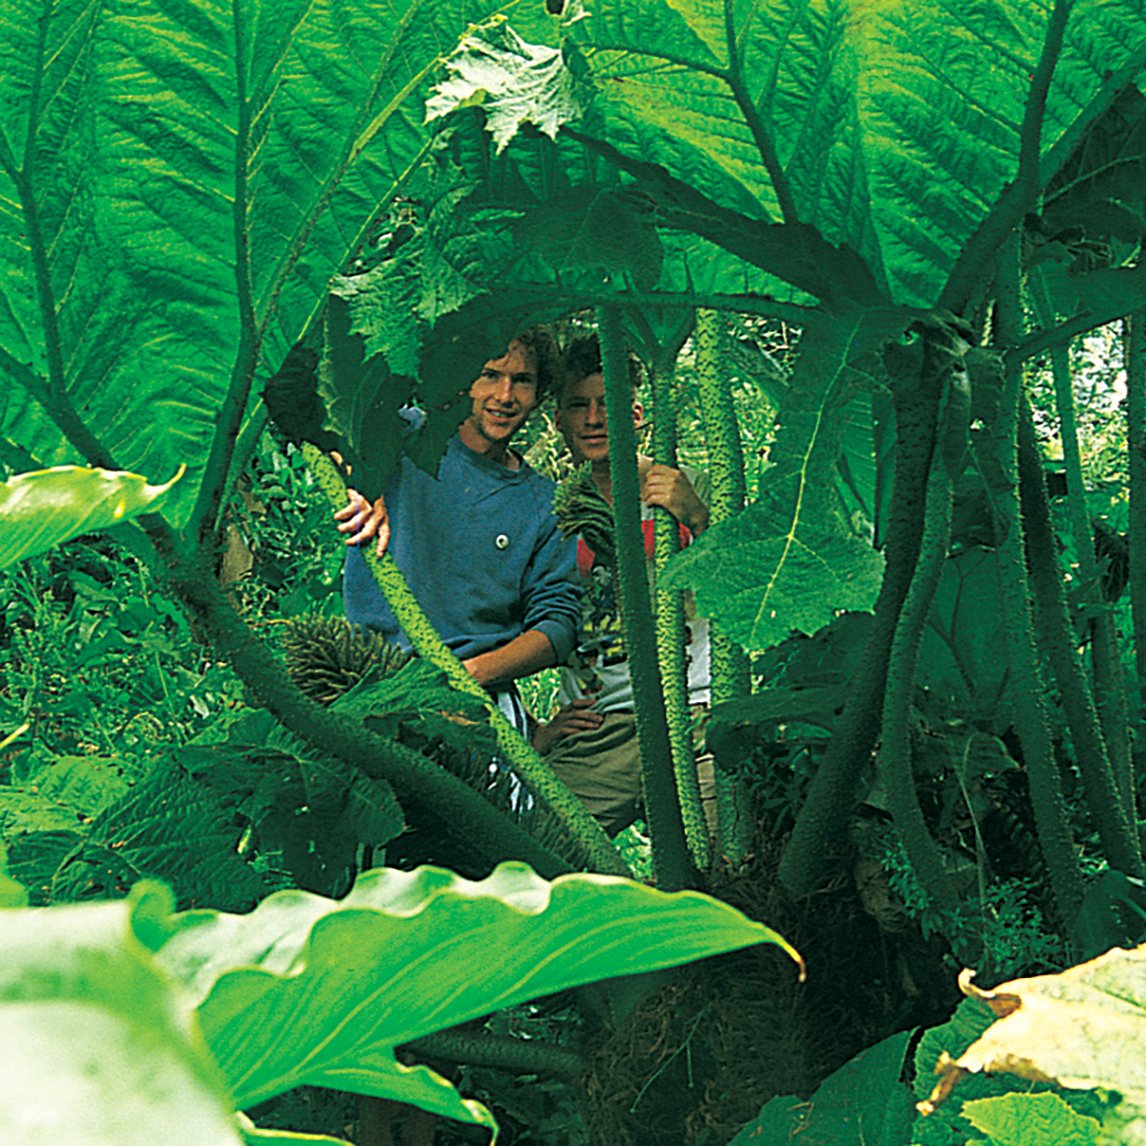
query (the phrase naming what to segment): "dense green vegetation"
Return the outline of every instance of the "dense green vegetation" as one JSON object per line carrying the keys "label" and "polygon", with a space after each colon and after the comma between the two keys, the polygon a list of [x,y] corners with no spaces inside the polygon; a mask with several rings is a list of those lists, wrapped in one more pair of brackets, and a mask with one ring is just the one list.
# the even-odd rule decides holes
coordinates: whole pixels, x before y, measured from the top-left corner
{"label": "dense green vegetation", "polygon": [[[198,1141],[263,1140],[236,1112],[303,1084],[411,1101],[486,1134],[490,1113],[408,1058],[415,1053],[483,1096],[511,1142],[720,1143],[807,1130],[814,1109],[821,1141],[949,1142],[974,1132],[995,1144],[1141,1134],[1140,1089],[1119,1055],[1106,1073],[1067,1056],[1042,1072],[1074,1087],[1020,1098],[1013,1083],[977,1078],[926,1119],[914,1111],[939,1050],[964,1053],[986,1022],[954,989],[958,966],[977,966],[981,983],[1052,971],[1145,938],[1140,811],[1146,632],[1146,359],[1143,355],[1146,23],[1135,0],[990,1],[975,5],[599,0],[589,4],[238,0],[231,5],[20,0],[0,16],[0,461],[10,479],[0,489],[0,831],[6,852],[4,1004],[30,1040],[52,1007],[98,1008],[83,1044],[108,1048],[75,1077],[121,1078],[139,1047],[165,1047],[162,1086],[181,1102],[107,1110],[142,1133],[202,1116]],[[682,554],[663,554],[656,601],[663,627],[686,587],[717,628],[715,705],[705,733],[718,762],[719,833],[704,838],[680,728],[671,736],[636,525],[632,445],[612,434],[620,575],[633,650],[649,819],[615,849],[541,760],[495,723],[448,660],[388,660],[337,625],[338,542],[303,444],[340,451],[364,488],[378,488],[403,450],[431,466],[459,419],[474,352],[541,318],[601,330],[613,424],[624,423],[626,347],[647,363],[657,450],[710,468],[716,524]],[[498,911],[569,888],[580,942],[616,924],[649,959],[566,967],[528,990],[452,986],[468,910],[488,911],[491,950],[515,947]],[[403,888],[440,882],[445,907],[420,953],[432,1022],[399,1005],[347,1039],[324,995],[299,1003],[313,968],[355,1016],[371,995],[358,963],[382,920],[425,921]],[[382,1142],[404,1115],[367,1103],[359,1114],[319,1103],[314,1130]],[[497,744],[538,800],[519,815],[484,766]],[[756,944],[778,938],[732,909],[775,926],[808,959],[808,985]],[[524,972],[562,945],[560,926],[542,914]],[[396,411],[414,399],[430,414],[422,432],[403,439]],[[457,891],[509,859],[531,865],[500,868],[481,907]],[[1139,991],[1134,963],[1096,989],[1113,998]],[[267,1126],[292,1121],[294,1096],[256,1112]],[[574,986],[554,1001],[478,1021],[492,1010]],[[577,872],[652,874],[652,890]],[[464,1021],[460,1039],[393,1049]],[[586,987],[604,975],[656,968],[657,976]],[[86,1141],[129,1141],[109,1120]],[[254,1034],[297,1032],[263,1054]],[[722,960],[668,973],[664,969],[721,950]],[[15,1113],[6,1141],[33,1133]]]}

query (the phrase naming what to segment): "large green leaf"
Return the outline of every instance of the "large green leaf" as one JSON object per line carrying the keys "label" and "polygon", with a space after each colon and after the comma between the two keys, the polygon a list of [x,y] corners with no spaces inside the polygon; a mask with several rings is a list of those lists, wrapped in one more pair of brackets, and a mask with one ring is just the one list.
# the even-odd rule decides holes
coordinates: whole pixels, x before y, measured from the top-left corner
{"label": "large green leaf", "polygon": [[152,886],[139,889],[131,901],[44,909],[13,908],[0,911],[0,1022],[5,1036],[0,1045],[0,1139],[13,1146],[65,1141],[80,1146],[151,1146],[158,1142],[186,1141],[202,1146],[235,1146],[242,1142],[223,1083],[196,1027],[192,1005],[155,965],[140,936],[148,937],[148,921],[169,913],[172,901],[163,888]]}
{"label": "large green leaf", "polygon": [[974,546],[951,556],[945,563],[920,646],[918,677],[920,685],[930,690],[934,696],[981,721],[983,725],[1002,732],[1010,725],[1011,711],[1005,691],[1009,675],[1007,660],[999,655],[998,635],[994,622],[998,615],[999,587],[998,559],[994,550]]}
{"label": "large green leaf", "polygon": [[325,894],[349,888],[362,847],[379,848],[401,832],[405,823],[400,809],[385,785],[340,761],[320,755],[275,727],[272,718],[264,711],[234,724],[226,742],[184,747],[178,760],[194,774],[204,774],[212,787],[256,829],[255,844],[261,854],[277,854],[277,866],[288,872],[294,885]]}
{"label": "large green leaf", "polygon": [[165,485],[149,485],[146,479],[135,474],[71,466],[63,467],[18,475],[0,485],[0,568],[7,567],[79,535],[104,529],[160,508],[166,495],[182,474],[182,470]]}
{"label": "large green leaf", "polygon": [[[0,433],[43,461],[90,459],[145,473],[169,473],[183,460],[190,470],[164,511],[177,525],[186,521],[203,476],[219,477],[210,452],[218,429],[232,434],[250,400],[251,379],[272,374],[325,300],[329,278],[356,248],[382,205],[407,183],[429,141],[422,99],[437,66],[468,24],[506,6],[498,0],[476,0],[462,8],[442,0],[218,0],[190,5],[148,0],[68,0],[48,7],[20,0],[0,15],[0,347],[6,385],[29,395],[47,415],[15,422],[23,402],[0,409]],[[540,5],[521,16],[524,31],[541,40],[552,20]]]}
{"label": "large green leaf", "polygon": [[780,413],[780,425],[760,501],[711,529],[668,564],[666,584],[695,590],[699,611],[717,618],[728,633],[746,647],[758,649],[775,645],[794,631],[812,634],[827,624],[839,610],[870,610],[878,592],[883,558],[844,521],[835,492],[835,476],[846,420],[840,416],[866,380],[862,365],[875,349],[904,326],[907,317],[896,309],[851,309],[835,315],[816,314],[804,331],[793,373],[801,385],[791,387]]}
{"label": "large green leaf", "polygon": [[102,811],[88,827],[84,851],[75,862],[99,865],[104,855],[129,868],[129,883],[146,876],[171,882],[181,904],[211,903],[238,909],[255,902],[268,889],[265,880],[236,852],[243,826],[209,786],[187,775],[177,764],[161,760],[123,797]]}
{"label": "large green leaf", "polygon": [[197,911],[178,918],[178,929],[159,954],[163,964],[196,993],[203,1030],[241,1106],[301,1083],[333,1086],[412,1102],[456,1119],[489,1125],[488,1112],[462,1100],[448,1083],[424,1068],[402,1068],[394,1061],[394,1046],[499,1008],[599,978],[661,968],[762,942],[775,943],[794,954],[779,936],[726,905],[692,891],[669,895],[620,878],[575,874],[547,883],[521,863],[503,863],[484,881],[470,882],[441,869],[377,870],[361,875],[350,895],[338,902],[296,891],[276,892],[246,917]]}
{"label": "large green leaf", "polygon": [[[972,277],[978,259],[994,252],[996,223],[1006,228],[1021,222],[1023,209],[1013,190],[1028,92],[1041,55],[1052,5],[1024,0],[1000,0],[974,5],[777,0],[720,6],[700,0],[597,0],[590,16],[571,26],[595,82],[594,96],[578,131],[618,151],[625,161],[659,167],[671,178],[698,190],[717,207],[753,218],[812,225],[828,243],[845,245],[829,262],[828,282],[809,266],[790,265],[820,297],[860,297],[873,281],[890,299],[914,305],[934,304],[955,270]],[[1080,0],[1074,4],[1048,92],[1041,148],[1043,178],[1048,178],[1146,61],[1146,24],[1135,0]]]}

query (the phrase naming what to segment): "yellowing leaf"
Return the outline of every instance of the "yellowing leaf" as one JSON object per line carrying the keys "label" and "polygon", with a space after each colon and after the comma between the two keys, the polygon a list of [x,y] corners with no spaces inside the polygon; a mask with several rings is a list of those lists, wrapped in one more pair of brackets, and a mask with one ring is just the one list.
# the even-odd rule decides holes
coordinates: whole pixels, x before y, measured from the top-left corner
{"label": "yellowing leaf", "polygon": [[1030,1080],[1050,1082],[1072,1089],[1100,1088],[1120,1092],[1124,1107],[1146,1108],[1146,1058],[1140,1053],[1146,1042],[1146,948],[1145,944],[1133,950],[1117,949],[1058,974],[1009,981],[992,990],[980,990],[971,983],[973,972],[964,971],[959,982],[964,993],[984,1001],[999,1018],[958,1060],[942,1054],[937,1070],[941,1077],[928,1100],[919,1104],[921,1112],[930,1114],[966,1074],[982,1071],[1007,1072]]}

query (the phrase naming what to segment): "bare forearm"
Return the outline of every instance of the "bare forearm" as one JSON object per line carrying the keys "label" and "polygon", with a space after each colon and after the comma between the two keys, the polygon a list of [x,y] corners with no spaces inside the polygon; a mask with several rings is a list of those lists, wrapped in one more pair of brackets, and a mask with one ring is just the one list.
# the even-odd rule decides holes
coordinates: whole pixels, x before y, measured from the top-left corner
{"label": "bare forearm", "polygon": [[479,683],[487,687],[508,682],[529,675],[556,663],[555,651],[548,637],[538,630],[528,630],[501,647],[482,653],[463,662],[464,666]]}

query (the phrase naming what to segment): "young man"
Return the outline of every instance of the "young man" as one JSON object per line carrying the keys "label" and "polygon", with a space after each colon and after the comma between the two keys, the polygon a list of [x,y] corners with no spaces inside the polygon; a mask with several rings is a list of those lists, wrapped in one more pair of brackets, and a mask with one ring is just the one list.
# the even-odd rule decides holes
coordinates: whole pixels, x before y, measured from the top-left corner
{"label": "young man", "polygon": [[[641,775],[632,690],[610,560],[582,536],[578,538],[578,568],[584,584],[582,635],[571,666],[563,668],[559,699],[563,706],[553,720],[534,731],[533,744],[570,788],[578,794],[609,835],[616,835],[638,816],[641,798]],[[598,341],[594,337],[577,339],[566,351],[564,375],[558,403],[557,424],[576,464],[589,463],[589,480],[580,496],[598,497],[610,508],[613,500],[603,376]],[[666,508],[679,523],[686,543],[708,527],[707,478],[703,473],[654,464],[649,457],[638,456],[645,550],[651,563],[653,538],[653,507]],[[707,704],[709,698],[707,620],[693,616],[689,620],[689,698],[692,705]],[[633,419],[639,426],[644,412],[634,396]],[[574,528],[572,502],[566,499],[571,518],[566,527]],[[600,539],[611,547],[612,537]]]}
{"label": "young man", "polygon": [[503,354],[487,361],[470,388],[471,411],[448,445],[436,479],[403,457],[382,496],[373,502],[352,490],[349,504],[335,515],[350,547],[343,580],[346,617],[408,648],[408,642],[373,580],[359,547],[374,538],[379,555],[389,550],[436,629],[478,682],[503,695],[514,680],[568,659],[574,645],[580,612],[573,543],[562,538],[552,511],[553,483],[529,467],[510,443],[542,396],[556,368],[556,350],[547,332],[534,327],[512,340]]}

